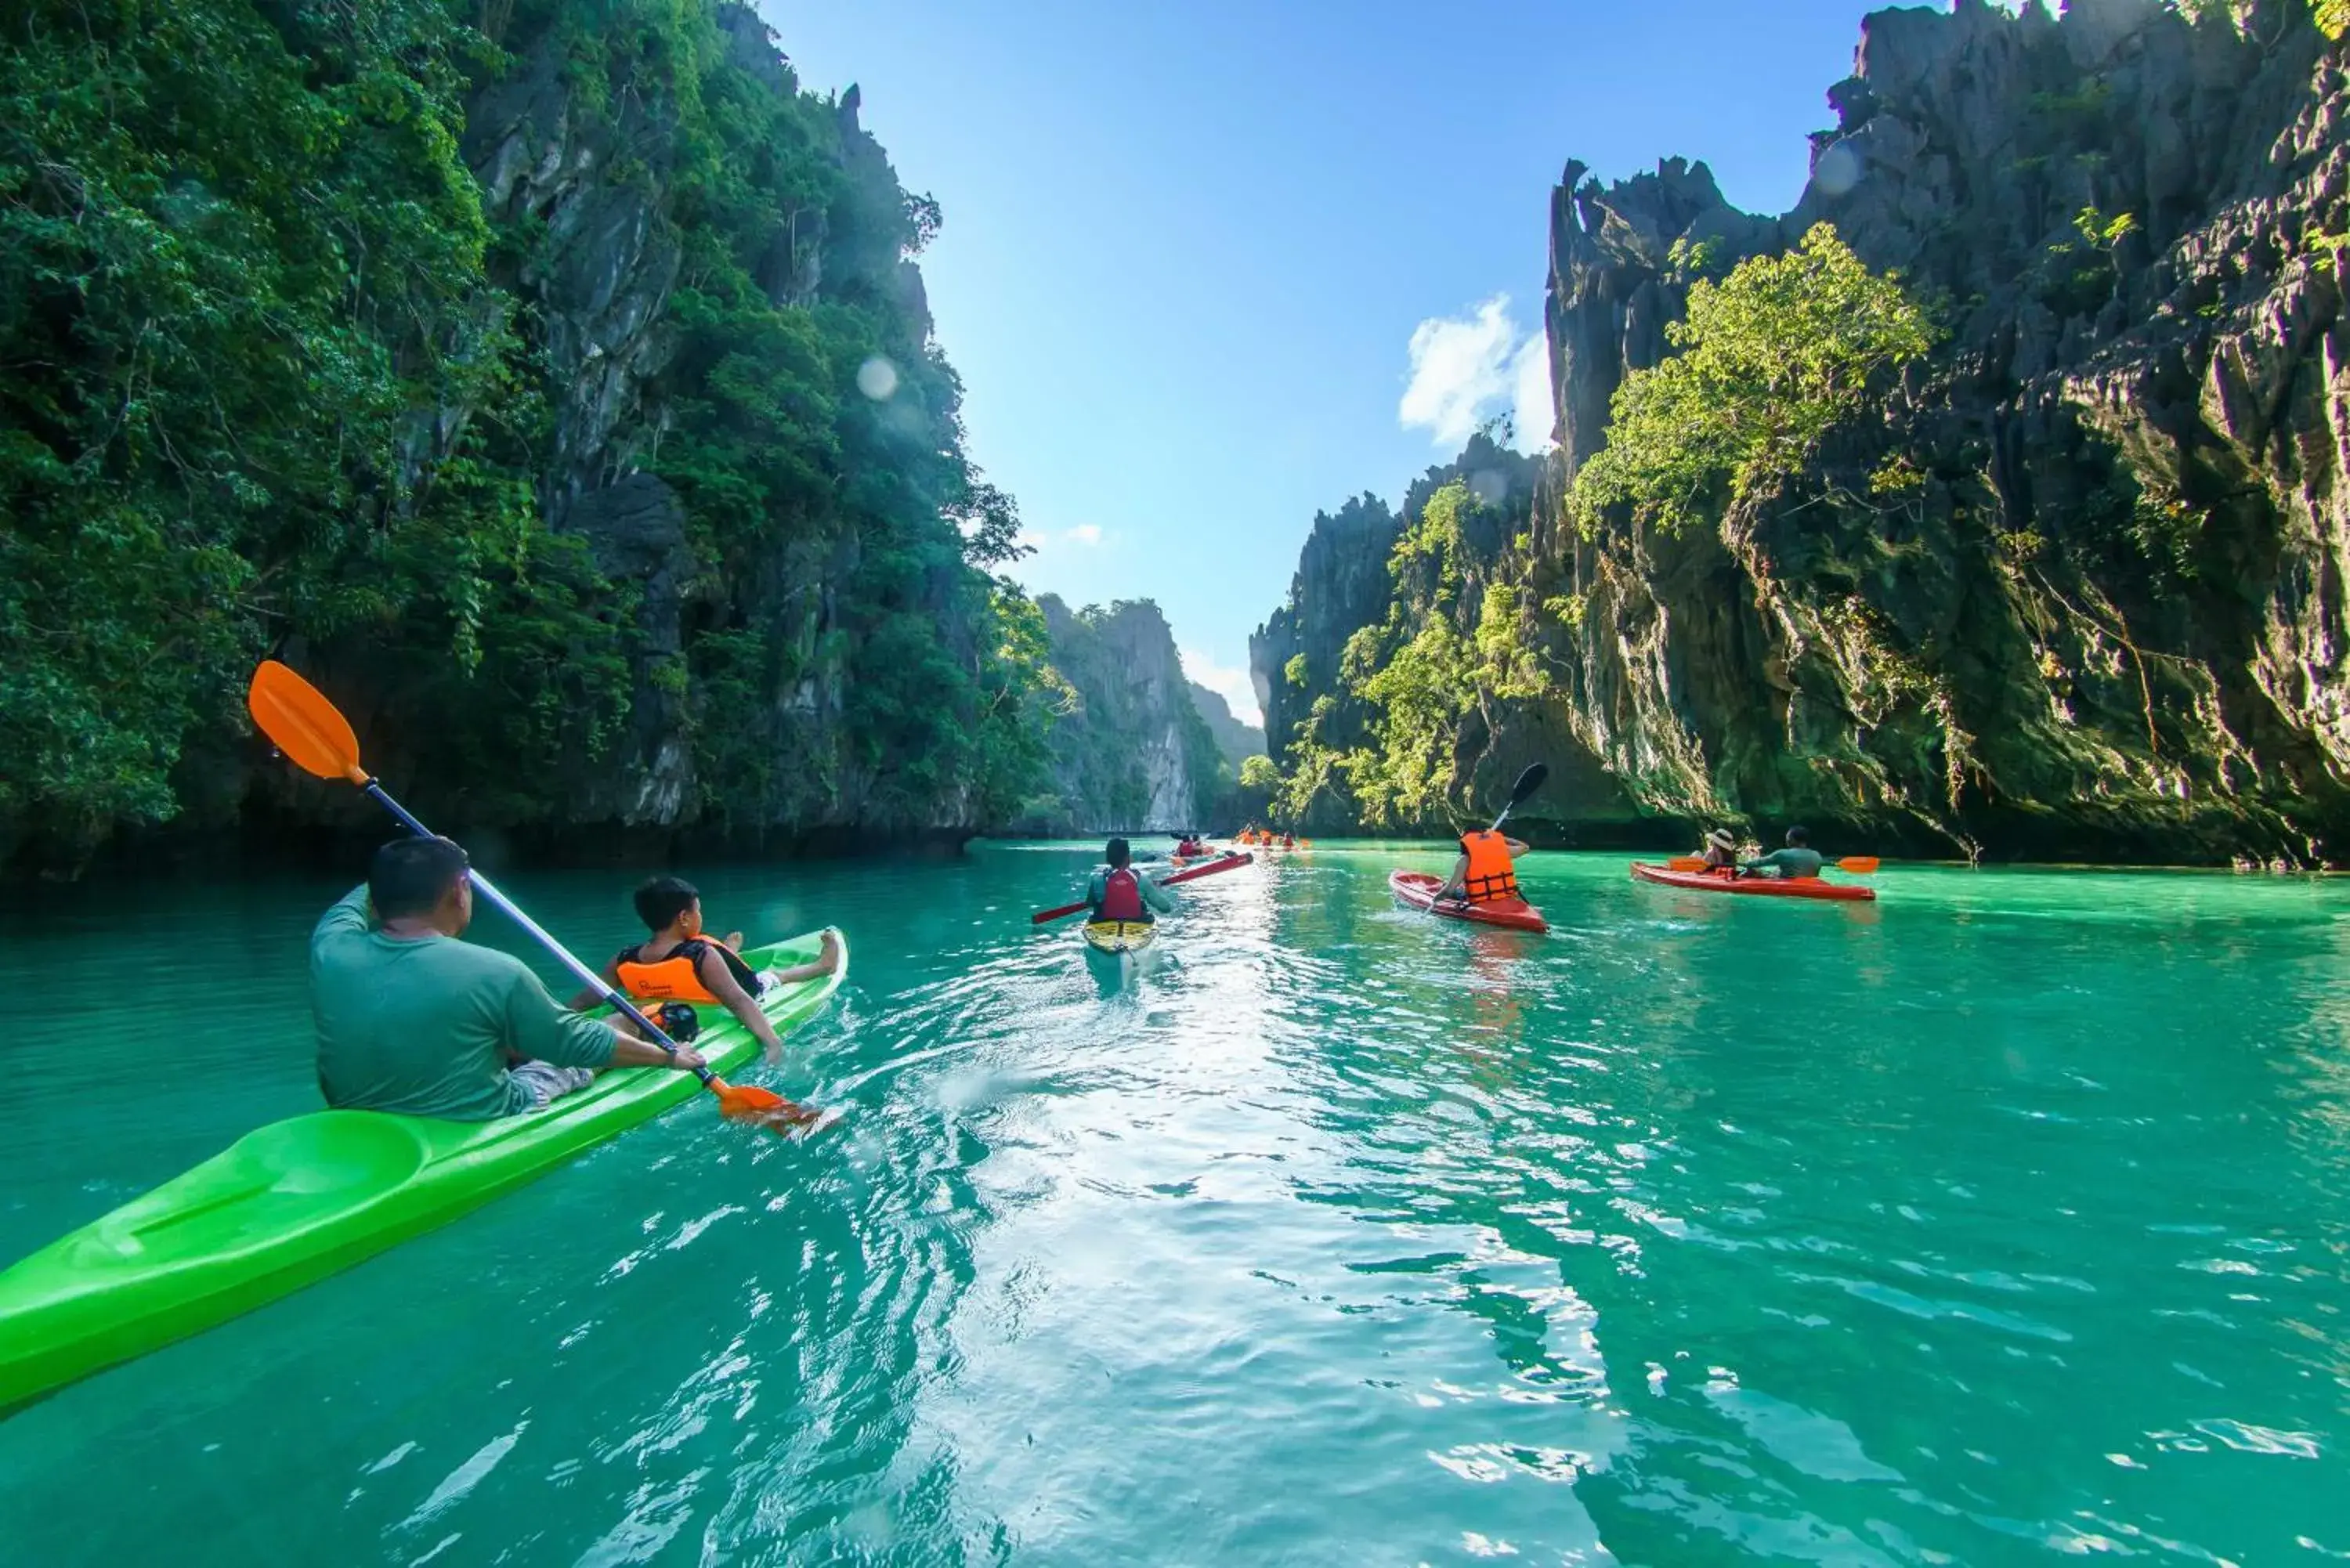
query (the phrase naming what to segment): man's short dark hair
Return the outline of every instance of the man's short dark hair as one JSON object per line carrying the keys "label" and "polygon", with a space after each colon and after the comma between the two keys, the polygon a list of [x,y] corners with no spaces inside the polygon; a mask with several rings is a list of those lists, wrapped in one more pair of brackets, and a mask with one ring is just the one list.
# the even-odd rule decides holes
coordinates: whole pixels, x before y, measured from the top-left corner
{"label": "man's short dark hair", "polygon": [[669,928],[682,914],[700,900],[698,889],[682,878],[673,876],[658,876],[646,881],[634,893],[634,906],[640,919],[650,930],[657,933]]}
{"label": "man's short dark hair", "polygon": [[445,837],[404,837],[383,844],[373,856],[368,878],[370,899],[379,920],[411,918],[430,913],[466,874],[470,861],[462,847]]}
{"label": "man's short dark hair", "polygon": [[1131,857],[1130,846],[1125,837],[1114,837],[1109,839],[1106,847],[1106,859],[1112,867],[1121,867],[1129,863]]}
{"label": "man's short dark hair", "polygon": [[1798,826],[1789,827],[1786,837],[1787,844],[1792,846],[1802,847],[1808,846],[1809,836],[1807,828]]}

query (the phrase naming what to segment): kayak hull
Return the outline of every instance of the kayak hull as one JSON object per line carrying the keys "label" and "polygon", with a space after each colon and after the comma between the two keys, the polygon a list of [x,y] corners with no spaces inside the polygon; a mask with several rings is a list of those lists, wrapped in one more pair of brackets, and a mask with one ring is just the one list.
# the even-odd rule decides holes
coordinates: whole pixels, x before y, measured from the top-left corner
{"label": "kayak hull", "polygon": [[[692,1075],[660,1068],[622,1068],[601,1074],[592,1085],[537,1111],[478,1124],[354,1110],[328,1110],[286,1119],[249,1132],[225,1151],[0,1272],[0,1414],[84,1376],[221,1324],[458,1217],[629,1127],[702,1092]],[[845,940],[840,967],[832,975],[769,989],[761,1005],[780,1033],[805,1023],[837,989],[847,965]],[[720,1075],[749,1064],[760,1053],[756,1040],[731,1016],[708,1010],[697,1046]],[[816,958],[821,932],[745,952],[755,968],[779,967]]]}
{"label": "kayak hull", "polygon": [[1636,880],[1688,890],[1731,895],[1787,898],[1825,901],[1856,902],[1874,901],[1877,896],[1875,888],[1846,883],[1833,883],[1816,878],[1731,877],[1710,872],[1682,872],[1646,863],[1633,862],[1629,870]]}
{"label": "kayak hull", "polygon": [[1436,916],[1527,932],[1544,933],[1549,929],[1540,910],[1520,899],[1474,905],[1437,898],[1444,880],[1430,874],[1397,870],[1388,878],[1392,894],[1409,906]]}

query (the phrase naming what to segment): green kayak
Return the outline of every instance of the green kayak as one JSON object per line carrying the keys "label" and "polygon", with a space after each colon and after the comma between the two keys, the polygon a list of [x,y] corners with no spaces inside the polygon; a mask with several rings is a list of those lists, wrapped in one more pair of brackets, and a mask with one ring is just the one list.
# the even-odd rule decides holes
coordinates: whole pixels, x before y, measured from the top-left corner
{"label": "green kayak", "polygon": [[[329,1110],[283,1120],[249,1133],[224,1152],[0,1272],[0,1414],[81,1377],[218,1324],[440,1225],[702,1090],[691,1075],[658,1068],[617,1069],[541,1111],[486,1123],[462,1123],[356,1110]],[[843,957],[833,975],[768,988],[761,1005],[782,1033],[818,1011],[847,972],[847,942],[836,933]],[[704,1029],[694,1044],[721,1075],[757,1058],[758,1043],[732,1017],[703,1008]],[[754,968],[784,967],[816,957],[821,931],[745,952]]]}

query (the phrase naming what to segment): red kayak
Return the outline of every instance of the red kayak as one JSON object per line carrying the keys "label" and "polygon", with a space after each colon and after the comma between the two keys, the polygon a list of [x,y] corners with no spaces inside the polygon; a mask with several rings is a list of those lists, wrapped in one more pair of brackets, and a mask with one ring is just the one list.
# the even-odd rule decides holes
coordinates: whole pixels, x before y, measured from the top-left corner
{"label": "red kayak", "polygon": [[1877,896],[1874,888],[1845,883],[1832,883],[1816,878],[1734,877],[1720,872],[1682,872],[1650,864],[1634,862],[1629,868],[1635,879],[1669,887],[1702,892],[1840,901],[1874,901]]}
{"label": "red kayak", "polygon": [[1520,898],[1471,905],[1457,899],[1438,899],[1444,879],[1430,874],[1398,870],[1390,873],[1389,887],[1396,897],[1412,907],[1435,915],[1536,933],[1547,932],[1548,926],[1540,911]]}

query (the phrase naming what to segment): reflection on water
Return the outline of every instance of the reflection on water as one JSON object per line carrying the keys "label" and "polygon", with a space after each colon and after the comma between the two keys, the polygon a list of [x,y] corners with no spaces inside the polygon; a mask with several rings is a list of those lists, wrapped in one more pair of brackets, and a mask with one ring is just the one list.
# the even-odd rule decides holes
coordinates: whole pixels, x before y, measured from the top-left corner
{"label": "reflection on water", "polygon": [[[2350,898],[2328,884],[2224,877],[1890,871],[1874,908],[1740,901],[1631,885],[1616,858],[1533,857],[1523,880],[1555,925],[1548,939],[1430,919],[1389,901],[1391,867],[1442,870],[1450,852],[1335,846],[1189,884],[1140,975],[1105,986],[1068,923],[1035,928],[1098,849],[1003,846],[948,866],[693,869],[715,921],[761,934],[843,923],[856,952],[850,984],[765,1082],[849,1112],[824,1138],[791,1146],[681,1109],[437,1233],[0,1424],[0,1562],[155,1561],[164,1520],[173,1562],[928,1563],[2017,1561],[2054,1551],[2259,1563],[2350,1551],[2342,1483],[2350,1407]],[[0,961],[18,992],[56,998],[2,1035],[0,1257],[13,1257],[211,1153],[246,1127],[313,1104],[300,962],[307,927],[340,886],[67,889],[0,911]],[[624,877],[515,877],[525,906],[591,956],[630,940]]]}

